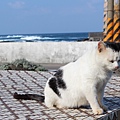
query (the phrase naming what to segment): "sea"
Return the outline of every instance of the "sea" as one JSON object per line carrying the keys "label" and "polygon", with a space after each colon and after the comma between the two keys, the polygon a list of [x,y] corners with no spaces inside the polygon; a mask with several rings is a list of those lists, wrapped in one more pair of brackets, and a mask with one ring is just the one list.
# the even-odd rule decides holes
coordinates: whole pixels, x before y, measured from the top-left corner
{"label": "sea", "polygon": [[0,35],[0,42],[37,42],[44,41],[42,42],[47,41],[51,42],[54,41],[58,42],[65,41],[69,41],[67,42],[76,41],[81,41],[87,39],[88,39],[88,34],[90,33],[86,32],[81,32],[83,33],[79,32],[81,33],[50,33],[44,34],[46,33],[42,34],[12,34]]}

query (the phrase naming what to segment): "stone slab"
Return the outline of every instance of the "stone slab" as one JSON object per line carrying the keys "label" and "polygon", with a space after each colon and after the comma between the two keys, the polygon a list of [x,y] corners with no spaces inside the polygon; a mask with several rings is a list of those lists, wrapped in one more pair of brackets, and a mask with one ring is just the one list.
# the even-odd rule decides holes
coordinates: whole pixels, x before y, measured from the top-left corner
{"label": "stone slab", "polygon": [[106,120],[113,117],[113,118],[117,118],[119,115],[119,120],[120,118],[120,77],[115,75],[113,76],[107,85],[105,91],[104,103],[108,106],[108,112],[103,115],[95,115],[93,114],[91,109],[80,108],[78,109],[60,109],[56,108],[52,109],[47,108],[44,103],[39,102],[35,101],[31,101],[27,100],[28,101],[22,100],[17,100],[13,98],[13,94],[14,92],[23,93],[32,93],[43,94],[44,87],[46,82],[48,78],[54,74],[54,72],[43,72],[25,71],[12,71],[8,70],[10,71],[0,71],[0,120],[60,120],[87,120],[93,120],[95,119]]}

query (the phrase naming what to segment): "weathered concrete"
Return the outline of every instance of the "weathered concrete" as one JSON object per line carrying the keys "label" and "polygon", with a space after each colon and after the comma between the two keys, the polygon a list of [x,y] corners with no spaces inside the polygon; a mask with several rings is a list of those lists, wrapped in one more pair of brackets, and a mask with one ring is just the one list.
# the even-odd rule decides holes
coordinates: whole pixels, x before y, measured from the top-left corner
{"label": "weathered concrete", "polygon": [[0,43],[0,62],[3,63],[8,62],[12,62],[16,60],[17,59],[23,59],[23,58],[29,61],[37,63],[65,63],[76,60],[77,58],[83,54],[86,50],[92,48],[93,46],[94,48],[97,43],[98,42],[89,42],[85,41],[87,42],[21,42],[23,43],[18,42],[4,43]]}

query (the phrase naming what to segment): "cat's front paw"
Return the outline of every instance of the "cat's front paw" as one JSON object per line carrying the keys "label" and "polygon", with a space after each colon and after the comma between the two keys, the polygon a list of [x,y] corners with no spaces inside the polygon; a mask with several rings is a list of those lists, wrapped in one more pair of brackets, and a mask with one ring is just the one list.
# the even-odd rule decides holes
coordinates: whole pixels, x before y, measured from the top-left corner
{"label": "cat's front paw", "polygon": [[96,116],[97,115],[103,114],[104,112],[102,108],[97,108],[99,109],[93,110],[93,112]]}

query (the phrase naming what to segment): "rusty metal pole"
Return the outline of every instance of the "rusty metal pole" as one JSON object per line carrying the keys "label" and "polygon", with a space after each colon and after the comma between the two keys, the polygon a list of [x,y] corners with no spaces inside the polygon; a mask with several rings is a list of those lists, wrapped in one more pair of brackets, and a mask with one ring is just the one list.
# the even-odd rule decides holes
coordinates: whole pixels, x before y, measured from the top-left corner
{"label": "rusty metal pole", "polygon": [[108,0],[104,0],[104,12],[103,25],[103,35],[105,39],[107,32],[107,10]]}
{"label": "rusty metal pole", "polygon": [[120,42],[120,0],[114,0],[114,22],[113,35],[113,41],[116,42]]}
{"label": "rusty metal pole", "polygon": [[108,0],[107,11],[107,29],[106,27],[107,32],[106,35],[105,35],[103,40],[104,42],[108,41],[109,42],[113,42],[113,16],[114,4],[114,0]]}

